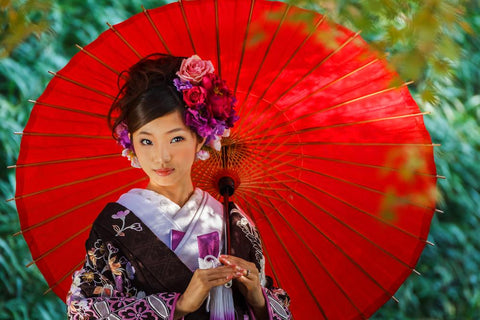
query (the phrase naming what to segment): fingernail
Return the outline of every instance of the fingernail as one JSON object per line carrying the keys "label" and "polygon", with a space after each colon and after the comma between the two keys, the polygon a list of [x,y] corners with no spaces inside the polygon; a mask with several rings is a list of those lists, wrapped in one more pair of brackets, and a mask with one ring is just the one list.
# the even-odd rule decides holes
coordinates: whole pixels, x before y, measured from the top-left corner
{"label": "fingernail", "polygon": [[244,273],[246,270],[238,266],[235,266],[235,269],[236,271]]}
{"label": "fingernail", "polygon": [[230,275],[226,277],[227,280],[231,280],[234,276],[235,275]]}
{"label": "fingernail", "polygon": [[242,272],[236,272],[235,275],[236,277],[240,277],[244,275],[244,273]]}

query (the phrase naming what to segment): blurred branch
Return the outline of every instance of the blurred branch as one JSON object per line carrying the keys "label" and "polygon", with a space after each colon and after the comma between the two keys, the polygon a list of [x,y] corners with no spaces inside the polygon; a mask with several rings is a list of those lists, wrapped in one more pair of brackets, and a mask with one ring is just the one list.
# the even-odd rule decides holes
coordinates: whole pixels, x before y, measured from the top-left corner
{"label": "blurred branch", "polygon": [[356,0],[348,1],[326,0],[288,0],[289,3],[320,11],[336,22],[341,24],[355,31],[362,30],[362,35],[377,51],[389,53],[389,61],[405,81],[414,80],[420,92],[421,99],[425,102],[438,103],[438,92],[434,84],[436,79],[444,77],[451,77],[455,64],[461,58],[461,44],[455,41],[455,37],[462,33],[473,33],[472,29],[463,17],[470,0],[372,0],[366,1]]}
{"label": "blurred branch", "polygon": [[9,56],[12,51],[26,39],[30,36],[34,35],[39,38],[41,34],[49,29],[49,23],[46,17],[52,6],[51,0],[28,0],[24,1],[0,0],[0,59]]}

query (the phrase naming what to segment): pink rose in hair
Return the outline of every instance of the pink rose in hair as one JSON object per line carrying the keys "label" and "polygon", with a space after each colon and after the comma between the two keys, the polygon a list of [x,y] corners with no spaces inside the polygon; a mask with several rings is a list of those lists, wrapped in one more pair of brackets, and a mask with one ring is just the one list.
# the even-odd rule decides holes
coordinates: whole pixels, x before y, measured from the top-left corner
{"label": "pink rose in hair", "polygon": [[180,69],[176,74],[178,75],[180,79],[184,81],[188,81],[194,85],[198,85],[202,80],[204,76],[215,71],[212,63],[208,60],[202,60],[198,55],[193,55],[192,57],[183,60]]}
{"label": "pink rose in hair", "polygon": [[183,91],[183,98],[188,107],[190,107],[196,109],[205,103],[207,96],[207,91],[202,87],[198,86],[194,86],[190,89],[186,90]]}

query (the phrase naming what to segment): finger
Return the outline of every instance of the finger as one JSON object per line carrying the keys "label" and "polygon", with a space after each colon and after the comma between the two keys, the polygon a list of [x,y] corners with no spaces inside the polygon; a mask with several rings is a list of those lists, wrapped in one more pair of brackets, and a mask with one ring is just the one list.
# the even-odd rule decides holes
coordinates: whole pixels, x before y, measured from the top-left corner
{"label": "finger", "polygon": [[220,261],[221,262],[229,266],[235,266],[235,271],[241,274],[236,274],[236,276],[242,276],[249,277],[253,276],[258,278],[259,272],[255,264],[244,260],[240,258],[232,256],[221,255],[219,259]]}
{"label": "finger", "polygon": [[209,281],[209,285],[212,287],[223,285],[224,285],[230,281],[231,281],[232,278],[228,277],[224,278],[216,279]]}
{"label": "finger", "polygon": [[254,263],[250,262],[238,257],[229,255],[220,255],[219,260],[219,261],[225,265],[232,266],[238,266],[242,268],[243,269],[256,269],[256,265]]}

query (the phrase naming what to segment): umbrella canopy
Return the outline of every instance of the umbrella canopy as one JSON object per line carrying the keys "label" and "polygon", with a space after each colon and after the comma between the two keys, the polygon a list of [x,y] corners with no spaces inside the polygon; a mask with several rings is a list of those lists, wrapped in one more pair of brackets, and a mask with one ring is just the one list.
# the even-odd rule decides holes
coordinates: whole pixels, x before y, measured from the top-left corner
{"label": "umbrella canopy", "polygon": [[118,75],[142,58],[156,52],[185,56],[196,54],[213,62],[219,74],[234,91],[238,99],[237,110],[240,117],[230,137],[224,139],[221,153],[212,152],[210,160],[196,162],[192,174],[195,184],[219,198],[217,182],[224,174],[233,177],[237,186],[233,199],[252,217],[261,233],[268,272],[292,297],[291,311],[296,319],[344,319],[367,318],[389,299],[412,272],[426,243],[431,219],[435,209],[436,171],[433,158],[433,145],[423,123],[423,116],[406,87],[379,54],[370,49],[360,36],[326,19],[322,15],[279,2],[259,0],[198,0],[182,1],[140,13],[106,31],[75,55],[65,67],[55,74],[45,91],[36,101],[23,135],[16,169],[17,185],[15,197],[23,234],[30,248],[34,260],[52,289],[63,299],[70,285],[70,274],[84,262],[84,243],[92,223],[105,204],[116,200],[120,194],[134,187],[145,187],[148,181],[142,170],[130,167],[130,162],[120,156],[121,147],[115,144],[107,124],[106,115],[118,91]]}

